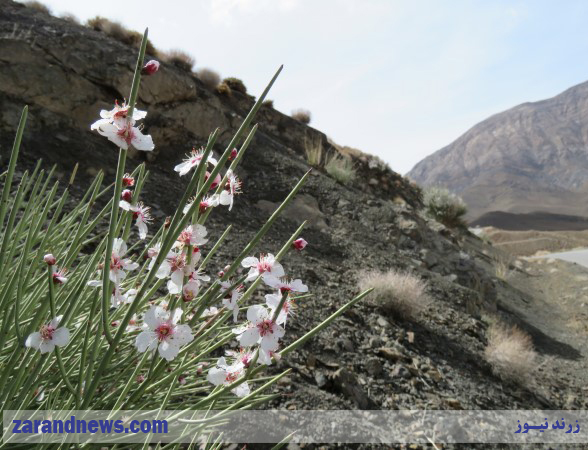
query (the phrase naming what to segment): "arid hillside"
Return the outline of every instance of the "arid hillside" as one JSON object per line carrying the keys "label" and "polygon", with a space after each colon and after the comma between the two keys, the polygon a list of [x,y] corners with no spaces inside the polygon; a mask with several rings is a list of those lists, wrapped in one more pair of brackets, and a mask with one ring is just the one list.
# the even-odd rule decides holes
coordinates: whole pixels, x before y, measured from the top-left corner
{"label": "arid hillside", "polygon": [[[555,369],[561,365],[575,369],[584,363],[579,344],[552,334],[546,321],[533,322],[534,309],[542,308],[531,292],[513,287],[496,269],[498,251],[463,229],[449,229],[424,215],[420,189],[370,155],[348,151],[357,172],[354,180],[344,185],[328,174],[320,163],[315,166],[306,186],[259,247],[259,251],[275,253],[304,219],[309,223],[302,235],[310,243],[303,252],[289,254],[284,262],[289,272],[306,281],[313,295],[299,302],[296,318],[288,322],[288,339],[295,339],[358,292],[357,281],[365,278],[364,270],[386,272],[392,269],[412,273],[429,299],[418,312],[400,317],[390,312],[385,303],[396,302],[395,285],[386,285],[387,299],[382,303],[373,298],[364,301],[301,349],[279,363],[294,370],[280,385],[277,405],[290,408],[489,409],[588,408],[586,397],[566,395],[577,391],[580,381]],[[74,195],[100,170],[105,170],[107,183],[112,181],[116,167],[116,148],[89,129],[101,110],[124,98],[130,85],[137,50],[103,33],[7,0],[0,0],[0,153],[5,166],[22,106],[30,105],[18,175],[42,158],[44,167],[56,164],[58,175],[66,180],[75,164],[80,163]],[[164,62],[158,74],[143,80],[138,105],[148,112],[144,131],[152,135],[157,150],[146,158],[150,175],[141,199],[153,209],[155,220],[161,223],[173,210],[185,182],[172,169],[192,147],[204,144],[210,132],[219,126],[218,154],[253,104],[253,97],[234,89],[229,93],[206,85],[189,70]],[[228,222],[235,225],[224,246],[209,265],[211,276],[224,267],[226,259],[238,253],[310,166],[305,151],[309,142],[319,142],[324,153],[337,151],[322,133],[266,105],[255,118],[260,127],[239,168],[244,190],[232,210],[215,211],[207,223],[212,241],[219,236]],[[490,325],[499,321],[517,325],[531,336],[538,355],[537,370],[521,383],[501,378],[486,359]],[[522,283],[531,278],[523,266],[512,266]],[[187,384],[202,375],[195,370],[187,375]],[[145,154],[130,154],[137,164]]]}

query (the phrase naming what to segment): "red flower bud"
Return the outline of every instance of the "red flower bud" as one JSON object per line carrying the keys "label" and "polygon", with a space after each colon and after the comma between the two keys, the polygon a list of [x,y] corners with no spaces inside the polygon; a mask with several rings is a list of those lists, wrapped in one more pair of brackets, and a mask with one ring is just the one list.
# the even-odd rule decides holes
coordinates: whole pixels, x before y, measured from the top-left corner
{"label": "red flower bud", "polygon": [[127,173],[123,175],[122,182],[123,186],[127,187],[131,187],[134,186],[135,182],[134,178],[129,174]]}
{"label": "red flower bud", "polygon": [[56,264],[56,259],[53,254],[46,254],[43,259],[44,259],[44,262],[48,264],[47,265],[51,266],[55,264]]}
{"label": "red flower bud", "polygon": [[228,159],[230,161],[234,160],[237,156],[238,152],[236,148],[233,148],[231,151],[230,155]]}
{"label": "red flower bud", "polygon": [[296,250],[300,251],[304,249],[307,245],[309,243],[302,238],[298,238],[300,239],[296,239],[292,244],[292,245]]}
{"label": "red flower bud", "polygon": [[142,74],[148,76],[155,74],[158,71],[160,64],[158,61],[154,60],[149,60],[142,69]]}
{"label": "red flower bud", "polygon": [[122,200],[123,200],[130,203],[132,199],[132,191],[125,189],[124,191],[123,189],[121,196]]}
{"label": "red flower bud", "polygon": [[[215,178],[210,187],[211,190],[217,188],[220,183],[222,180],[220,174],[217,174]],[[210,176],[210,173],[207,171],[205,175],[205,180],[207,181]]]}

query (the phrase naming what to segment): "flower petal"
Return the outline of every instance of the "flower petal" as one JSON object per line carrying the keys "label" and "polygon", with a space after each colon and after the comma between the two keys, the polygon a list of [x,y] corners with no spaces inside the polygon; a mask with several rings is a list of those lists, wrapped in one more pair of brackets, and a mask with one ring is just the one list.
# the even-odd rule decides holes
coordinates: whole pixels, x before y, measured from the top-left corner
{"label": "flower petal", "polygon": [[178,355],[179,351],[179,347],[170,340],[161,342],[158,348],[160,356],[169,361],[171,361]]}
{"label": "flower petal", "polygon": [[260,337],[258,329],[255,327],[250,327],[243,332],[238,338],[238,340],[241,346],[246,347],[252,346],[258,343]]}
{"label": "flower petal", "polygon": [[142,353],[148,349],[153,351],[157,346],[158,341],[156,333],[148,330],[144,330],[136,337],[135,344],[138,351]]}
{"label": "flower petal", "polygon": [[25,342],[25,346],[30,348],[39,349],[42,340],[39,332],[35,332],[30,335],[27,338]]}
{"label": "flower petal", "polygon": [[68,329],[63,327],[56,329],[53,334],[53,341],[55,345],[61,347],[65,346],[69,343],[70,337],[70,333]]}

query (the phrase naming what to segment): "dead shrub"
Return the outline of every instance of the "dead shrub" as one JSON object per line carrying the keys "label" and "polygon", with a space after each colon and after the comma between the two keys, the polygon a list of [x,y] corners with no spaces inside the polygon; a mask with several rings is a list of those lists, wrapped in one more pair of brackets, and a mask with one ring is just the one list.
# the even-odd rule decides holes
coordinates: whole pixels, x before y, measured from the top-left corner
{"label": "dead shrub", "polygon": [[322,138],[319,136],[310,137],[306,134],[304,138],[304,143],[306,158],[309,165],[316,167],[320,167],[322,161],[323,147]]}
{"label": "dead shrub", "polygon": [[162,61],[166,62],[175,66],[187,72],[191,72],[194,65],[196,61],[192,56],[181,50],[176,49],[165,52],[161,52],[160,57]]}
{"label": "dead shrub", "polygon": [[241,79],[234,77],[228,77],[223,80],[224,83],[229,86],[232,91],[236,91],[244,94],[248,93],[246,87]]}
{"label": "dead shrub", "polygon": [[366,289],[373,288],[371,295],[376,304],[381,310],[394,316],[406,319],[414,319],[418,313],[422,311],[432,300],[426,291],[428,283],[417,276],[408,272],[391,269],[385,272],[377,271],[362,272],[359,276],[359,287],[362,291]]}
{"label": "dead shrub", "polygon": [[325,169],[327,173],[336,180],[343,184],[347,184],[354,180],[356,176],[356,170],[351,159],[338,153],[334,153],[327,161],[325,165]]}
{"label": "dead shrub", "polygon": [[[96,16],[86,22],[86,26],[93,29],[104,33],[116,40],[124,44],[135,48],[139,48],[142,40],[143,35],[137,31],[129,30],[119,23],[100,16]],[[148,39],[146,46],[146,53],[155,56],[159,54],[151,42]]]}
{"label": "dead shrub", "polygon": [[219,84],[221,79],[219,74],[211,69],[205,68],[197,70],[196,74],[197,78],[201,80],[204,85],[210,89],[215,89]]}
{"label": "dead shrub", "polygon": [[311,115],[310,111],[303,109],[300,109],[292,111],[291,116],[294,119],[302,123],[307,125],[310,124],[311,120]]}
{"label": "dead shrub", "polygon": [[499,323],[492,323],[488,330],[488,342],[485,352],[485,358],[491,366],[494,374],[505,380],[519,382],[523,382],[528,379],[533,369],[537,354],[533,349],[532,340],[530,336],[515,326],[510,328],[503,324]]}
{"label": "dead shrub", "polygon": [[51,15],[51,11],[49,7],[38,1],[27,1],[23,3],[27,8],[33,9],[42,13],[49,15]]}
{"label": "dead shrub", "polygon": [[274,101],[270,99],[267,99],[262,102],[262,107],[273,109],[274,109]]}

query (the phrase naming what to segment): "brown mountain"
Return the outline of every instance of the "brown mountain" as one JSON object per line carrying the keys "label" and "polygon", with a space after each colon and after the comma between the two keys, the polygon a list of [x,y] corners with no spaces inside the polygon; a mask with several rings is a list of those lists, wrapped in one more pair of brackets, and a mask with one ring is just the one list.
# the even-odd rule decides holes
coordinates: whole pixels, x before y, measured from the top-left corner
{"label": "brown mountain", "polygon": [[489,211],[504,211],[516,213],[527,213],[537,211],[580,216],[588,214],[588,205],[586,184],[588,180],[588,81],[573,87],[550,99],[531,103],[525,103],[491,117],[476,125],[452,143],[419,162],[407,175],[422,185],[443,185],[462,196],[470,208],[469,217],[473,219]]}

